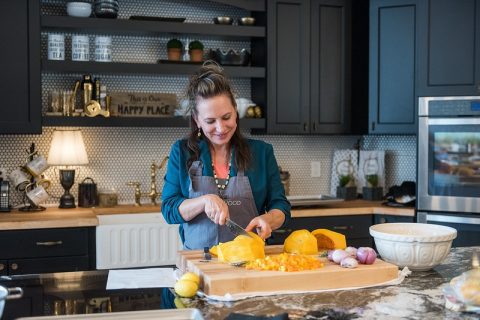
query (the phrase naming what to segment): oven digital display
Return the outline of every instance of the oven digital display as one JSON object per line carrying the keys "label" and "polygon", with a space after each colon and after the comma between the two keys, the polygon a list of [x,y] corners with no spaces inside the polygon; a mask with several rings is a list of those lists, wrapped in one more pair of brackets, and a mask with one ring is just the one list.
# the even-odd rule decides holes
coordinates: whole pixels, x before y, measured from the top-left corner
{"label": "oven digital display", "polygon": [[480,101],[472,101],[471,104],[471,111],[480,111]]}

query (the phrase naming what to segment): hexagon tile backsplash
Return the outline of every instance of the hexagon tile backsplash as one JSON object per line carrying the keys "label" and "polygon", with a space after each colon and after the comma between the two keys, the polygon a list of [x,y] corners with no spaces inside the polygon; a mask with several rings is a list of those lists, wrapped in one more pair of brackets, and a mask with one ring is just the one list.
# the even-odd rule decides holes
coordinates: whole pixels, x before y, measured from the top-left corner
{"label": "hexagon tile backsplash", "polygon": [[[335,149],[351,149],[358,139],[362,138],[362,148],[366,150],[386,150],[385,164],[386,168],[386,191],[390,186],[399,184],[405,180],[416,180],[416,145],[414,136],[320,136],[250,135],[244,131],[246,136],[263,140],[273,145],[278,164],[285,170],[290,172],[290,195],[298,195],[329,194],[332,157]],[[159,164],[169,153],[171,145],[188,133],[188,128],[88,128],[82,129],[90,164],[79,168],[75,184],[71,191],[77,199],[78,185],[85,177],[91,177],[97,184],[99,190],[114,189],[118,192],[119,203],[134,203],[133,187],[127,185],[127,181],[140,181],[142,191],[147,192],[150,185],[150,166],[152,162]],[[42,135],[0,135],[0,167],[9,172],[20,166],[25,164],[28,147],[34,142],[39,153],[47,157],[54,128],[44,127]],[[63,191],[59,181],[57,168],[50,167],[45,173],[53,181],[49,191],[51,196],[46,205],[56,205]],[[321,161],[321,177],[317,178],[310,177],[310,161]],[[19,205],[23,203],[23,194],[17,191],[11,191],[11,205]],[[157,188],[161,191],[165,169],[161,169],[157,174]],[[149,199],[145,197],[142,202],[148,203]]]}

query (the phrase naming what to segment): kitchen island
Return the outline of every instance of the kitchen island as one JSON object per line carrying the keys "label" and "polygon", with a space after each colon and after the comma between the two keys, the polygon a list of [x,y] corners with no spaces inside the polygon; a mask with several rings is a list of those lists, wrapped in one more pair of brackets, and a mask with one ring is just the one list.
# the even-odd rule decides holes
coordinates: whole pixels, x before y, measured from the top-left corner
{"label": "kitchen island", "polygon": [[[2,278],[0,284],[9,287],[16,286],[41,288],[42,300],[33,294],[29,299],[36,301],[39,307],[32,315],[53,314],[57,305],[60,311],[65,312],[65,306],[77,304],[77,311],[103,312],[112,311],[126,311],[181,307],[198,308],[206,319],[223,319],[232,313],[239,313],[262,316],[270,316],[288,313],[289,319],[445,319],[478,319],[478,315],[451,311],[446,309],[442,289],[452,278],[471,268],[472,252],[480,252],[480,247],[452,248],[451,253],[443,263],[432,270],[424,272],[414,272],[399,285],[355,290],[342,290],[333,292],[290,295],[280,295],[252,298],[236,302],[219,302],[197,297],[193,299],[175,299],[170,290],[159,289],[105,290],[108,271],[95,271],[19,276],[10,279]],[[15,300],[9,300],[6,305],[7,319],[16,317],[11,314]]]}

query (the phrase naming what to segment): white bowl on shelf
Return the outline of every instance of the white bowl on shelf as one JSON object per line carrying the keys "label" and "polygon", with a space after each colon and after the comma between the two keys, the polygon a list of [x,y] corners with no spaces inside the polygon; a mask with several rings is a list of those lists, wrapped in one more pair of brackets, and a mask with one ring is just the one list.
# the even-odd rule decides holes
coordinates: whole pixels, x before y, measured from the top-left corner
{"label": "white bowl on shelf", "polygon": [[68,2],[67,5],[67,13],[69,16],[76,17],[88,17],[91,15],[92,11],[92,6],[90,3],[82,2]]}
{"label": "white bowl on shelf", "polygon": [[429,270],[440,264],[446,258],[450,251],[453,240],[457,237],[457,230],[453,228],[441,225],[418,223],[385,223],[371,226],[369,230],[375,242],[376,248],[382,259],[401,267],[407,266],[410,270],[417,271],[422,271]]}

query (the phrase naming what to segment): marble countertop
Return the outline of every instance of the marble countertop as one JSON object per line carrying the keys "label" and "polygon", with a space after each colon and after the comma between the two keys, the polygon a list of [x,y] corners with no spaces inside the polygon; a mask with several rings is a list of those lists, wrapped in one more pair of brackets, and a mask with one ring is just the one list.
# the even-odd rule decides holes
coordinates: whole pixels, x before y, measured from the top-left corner
{"label": "marble countertop", "polygon": [[288,313],[290,319],[389,319],[479,319],[479,315],[451,311],[445,308],[445,301],[442,289],[453,277],[457,276],[471,268],[471,258],[474,251],[480,252],[480,247],[471,247],[467,248],[454,248],[443,263],[432,270],[421,272],[414,272],[399,285],[355,290],[343,290],[325,293],[286,295],[252,298],[231,303],[208,301],[204,299],[183,299],[185,306],[199,308],[206,319],[223,319],[233,312],[261,316],[272,316],[284,313]]}

